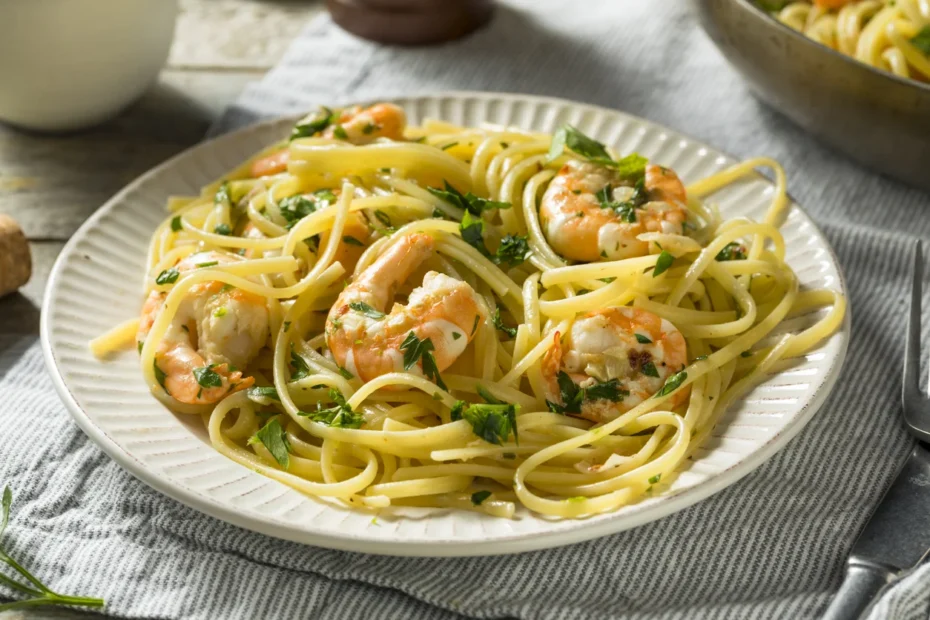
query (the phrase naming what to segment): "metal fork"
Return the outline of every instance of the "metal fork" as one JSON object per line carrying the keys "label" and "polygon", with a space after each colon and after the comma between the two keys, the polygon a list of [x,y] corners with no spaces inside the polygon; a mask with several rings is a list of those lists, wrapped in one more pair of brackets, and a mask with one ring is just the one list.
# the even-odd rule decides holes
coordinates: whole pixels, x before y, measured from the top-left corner
{"label": "metal fork", "polygon": [[920,357],[922,284],[923,271],[922,242],[918,241],[916,245],[912,279],[911,306],[908,321],[902,392],[902,399],[904,418],[909,430],[919,441],[930,442],[930,397],[921,391],[919,385]]}
{"label": "metal fork", "polygon": [[858,618],[882,588],[905,572],[921,563],[930,549],[930,452],[924,442],[930,442],[930,395],[923,393],[919,386],[922,281],[923,269],[922,243],[918,241],[915,248],[911,293],[911,304],[906,338],[902,393],[903,416],[908,430],[918,441],[899,473],[876,508],[852,549],[847,564],[847,574],[843,584],[824,616],[824,620],[853,620]]}

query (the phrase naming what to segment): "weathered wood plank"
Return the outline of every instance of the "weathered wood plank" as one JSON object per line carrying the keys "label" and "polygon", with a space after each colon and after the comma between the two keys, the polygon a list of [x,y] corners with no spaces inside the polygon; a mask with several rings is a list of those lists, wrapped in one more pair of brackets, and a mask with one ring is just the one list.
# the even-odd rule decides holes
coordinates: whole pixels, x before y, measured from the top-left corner
{"label": "weathered wood plank", "polygon": [[165,71],[156,85],[140,100],[117,118],[95,129],[69,136],[47,136],[30,134],[7,128],[0,128],[0,212],[8,214],[18,221],[30,239],[67,239],[82,222],[113,194],[143,172],[202,139],[208,127],[249,81],[261,76],[248,72],[224,73]]}
{"label": "weathered wood plank", "polygon": [[176,38],[169,57],[169,67],[176,68],[206,67],[220,69],[268,69],[278,61],[291,41],[310,18],[322,10],[322,2],[318,0],[299,2],[284,0],[182,0],[176,31]]}

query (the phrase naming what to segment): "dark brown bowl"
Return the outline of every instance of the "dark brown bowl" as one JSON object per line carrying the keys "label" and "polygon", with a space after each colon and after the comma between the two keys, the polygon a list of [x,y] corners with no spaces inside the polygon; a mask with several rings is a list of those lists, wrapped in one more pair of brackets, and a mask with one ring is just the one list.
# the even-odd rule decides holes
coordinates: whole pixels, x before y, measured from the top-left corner
{"label": "dark brown bowl", "polygon": [[746,0],[691,0],[705,30],[730,63],[743,75],[750,87],[761,99],[828,144],[870,168],[930,192],[930,85],[902,78],[866,65],[815,42],[782,24]]}

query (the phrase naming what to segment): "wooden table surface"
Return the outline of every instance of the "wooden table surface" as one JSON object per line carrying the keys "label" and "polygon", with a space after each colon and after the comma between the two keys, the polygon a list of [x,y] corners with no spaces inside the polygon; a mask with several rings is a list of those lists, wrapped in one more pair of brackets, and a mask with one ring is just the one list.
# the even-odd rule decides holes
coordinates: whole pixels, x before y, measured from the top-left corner
{"label": "wooden table surface", "polygon": [[[30,241],[33,263],[32,279],[20,292],[0,299],[0,333],[37,334],[39,311],[47,278],[60,249],[79,225],[119,189],[150,168],[201,140],[210,125],[237,96],[247,83],[258,79],[280,59],[286,48],[310,17],[322,10],[321,0],[180,0],[181,10],[169,59],[156,84],[138,102],[104,125],[72,135],[34,135],[0,125],[0,212],[17,219]],[[3,620],[18,618],[92,618],[96,615],[50,608],[0,614]]]}

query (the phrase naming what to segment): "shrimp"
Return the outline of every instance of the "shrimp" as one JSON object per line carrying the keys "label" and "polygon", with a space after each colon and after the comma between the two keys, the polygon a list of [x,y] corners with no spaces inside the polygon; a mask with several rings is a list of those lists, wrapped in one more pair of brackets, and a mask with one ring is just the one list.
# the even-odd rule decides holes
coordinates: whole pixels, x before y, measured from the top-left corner
{"label": "shrimp", "polygon": [[[363,253],[369,244],[372,230],[360,212],[350,212],[347,218],[343,230],[342,239],[337,246],[333,261],[341,263],[347,273],[352,273]],[[320,246],[324,245],[329,237],[329,231],[321,233]]]}
{"label": "shrimp", "polygon": [[[335,122],[322,130],[322,136],[331,139],[341,139],[356,145],[366,145],[379,138],[387,138],[393,140],[404,140],[403,133],[406,126],[406,115],[402,108],[393,104],[379,103],[366,108],[358,106],[342,110]],[[251,162],[250,175],[256,177],[282,173],[286,171],[289,158],[289,151],[286,147]]]}
{"label": "shrimp", "polygon": [[[646,232],[658,232],[682,235],[688,218],[686,191],[678,176],[670,169],[655,165],[647,165],[642,186],[634,185],[620,177],[613,169],[597,164],[573,160],[566,163],[552,181],[543,196],[540,206],[540,219],[547,239],[554,250],[566,258],[578,261],[618,260],[646,255],[659,249],[655,245],[638,239],[639,235]],[[598,194],[606,194],[611,203],[611,207],[604,207]]]}
{"label": "shrimp", "polygon": [[[237,368],[245,367],[266,343],[269,335],[269,318],[265,300],[261,297],[216,281],[194,284],[184,298],[156,350],[154,367],[164,375],[163,388],[178,401],[190,404],[208,404],[216,402],[227,394],[252,386],[254,379],[243,375]],[[144,341],[163,306],[167,293],[152,290],[143,307],[137,339],[140,343]],[[234,262],[237,258],[216,252],[200,252],[184,259],[175,268],[182,273],[212,264]]]}
{"label": "shrimp", "polygon": [[[404,352],[401,347],[412,332],[419,341],[430,340],[434,348],[431,354],[434,358],[437,371],[445,370],[462,354],[474,335],[478,323],[487,318],[487,313],[476,292],[466,282],[432,271],[425,273],[422,284],[409,294],[407,306],[393,302],[396,288],[410,278],[416,269],[434,253],[434,241],[428,234],[414,233],[405,236],[395,243],[370,266],[359,274],[337,299],[327,318],[326,342],[337,363],[363,381],[368,381],[387,373],[404,371]],[[419,363],[408,371],[423,374],[422,355]]]}
{"label": "shrimp", "polygon": [[[556,332],[553,345],[543,358],[542,370],[547,400],[575,415],[597,422],[606,422],[633,408],[659,391],[669,377],[683,369],[687,362],[686,340],[674,325],[651,312],[634,307],[612,307],[587,313],[575,320],[562,345],[560,334]],[[617,379],[613,395],[620,398],[588,398],[580,388],[588,388]],[[564,401],[566,378],[575,386],[577,400],[573,405]],[[672,398],[668,408],[673,409],[683,403],[688,393],[688,389],[679,389]],[[612,392],[602,388],[597,393]]]}

